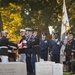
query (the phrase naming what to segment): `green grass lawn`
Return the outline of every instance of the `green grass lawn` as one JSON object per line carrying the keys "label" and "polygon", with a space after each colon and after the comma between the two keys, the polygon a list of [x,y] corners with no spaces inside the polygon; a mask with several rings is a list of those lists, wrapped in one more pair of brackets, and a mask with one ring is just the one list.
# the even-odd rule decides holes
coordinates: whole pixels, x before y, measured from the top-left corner
{"label": "green grass lawn", "polygon": [[75,75],[75,74],[65,73],[63,74],[66,75]]}
{"label": "green grass lawn", "polygon": [[71,75],[69,74],[63,74],[66,75]]}

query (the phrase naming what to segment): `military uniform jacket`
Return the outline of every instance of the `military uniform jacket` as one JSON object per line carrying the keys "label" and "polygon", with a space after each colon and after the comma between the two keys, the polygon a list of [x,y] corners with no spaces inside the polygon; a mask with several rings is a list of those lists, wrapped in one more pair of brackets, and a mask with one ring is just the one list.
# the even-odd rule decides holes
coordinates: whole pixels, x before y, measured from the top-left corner
{"label": "military uniform jacket", "polygon": [[32,39],[33,39],[31,35],[30,37],[28,37],[26,38],[27,44],[27,48],[25,48],[25,53],[27,54],[31,54],[32,52]]}
{"label": "military uniform jacket", "polygon": [[39,54],[40,52],[40,47],[39,46],[40,40],[38,36],[34,36],[36,37],[33,37],[32,44],[32,54]]}
{"label": "military uniform jacket", "polygon": [[[19,55],[20,54],[25,53],[25,48],[22,48],[18,50]],[[25,41],[25,36],[22,36],[22,38],[19,43],[23,42],[24,39]]]}
{"label": "military uniform jacket", "polygon": [[[0,40],[0,55],[7,55],[8,56],[8,45],[15,46],[17,47],[17,45],[11,42],[5,37],[3,36]],[[5,48],[6,46],[7,48]],[[1,48],[2,47],[4,48]]]}
{"label": "military uniform jacket", "polygon": [[44,54],[48,54],[48,53],[49,41],[46,39],[42,40],[41,38],[40,42],[40,46],[41,52],[39,53]]}
{"label": "military uniform jacket", "polygon": [[73,52],[75,56],[75,40],[73,39],[71,40],[67,42],[69,43],[67,43],[65,51],[67,56],[71,56],[72,51]]}
{"label": "military uniform jacket", "polygon": [[60,40],[55,41],[57,40],[51,40],[50,43],[50,50],[52,54],[60,54],[61,42]]}

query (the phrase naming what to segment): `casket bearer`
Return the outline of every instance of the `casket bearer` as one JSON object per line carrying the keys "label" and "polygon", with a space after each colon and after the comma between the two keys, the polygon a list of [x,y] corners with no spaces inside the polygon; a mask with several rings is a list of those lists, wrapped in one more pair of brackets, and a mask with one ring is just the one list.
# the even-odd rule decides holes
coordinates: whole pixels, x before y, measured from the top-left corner
{"label": "casket bearer", "polygon": [[33,70],[34,75],[35,73],[35,62],[41,61],[40,60],[40,54],[39,56],[40,52],[40,47],[39,46],[40,40],[38,36],[38,32],[36,31],[34,31],[33,34],[32,47],[32,53],[31,62]]}
{"label": "casket bearer", "polygon": [[17,54],[18,50],[17,47],[13,46],[8,46],[8,56],[9,62],[13,62],[17,60]]}
{"label": "casket bearer", "polygon": [[18,45],[19,49],[20,61],[22,62],[26,62],[26,59],[25,48],[27,48],[26,44],[27,42],[25,38],[25,29],[20,29],[20,34],[21,38],[20,41]]}
{"label": "casket bearer", "polygon": [[17,47],[17,44],[15,44],[9,41],[9,39],[7,37],[8,31],[3,31],[1,32],[2,34],[2,38],[0,40],[0,51],[1,61],[4,62],[8,62],[8,45],[15,46]]}
{"label": "casket bearer", "polygon": [[27,47],[25,50],[26,56],[27,70],[28,74],[31,75],[32,75],[33,72],[31,62],[32,49],[32,42],[33,38],[32,34],[33,32],[32,28],[25,28],[26,32],[26,35]]}

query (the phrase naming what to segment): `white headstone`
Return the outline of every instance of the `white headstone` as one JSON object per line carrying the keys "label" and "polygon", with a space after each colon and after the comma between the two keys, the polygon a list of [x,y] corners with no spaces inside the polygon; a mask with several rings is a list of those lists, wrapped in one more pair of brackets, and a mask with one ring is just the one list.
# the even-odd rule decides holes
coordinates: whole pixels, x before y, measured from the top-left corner
{"label": "white headstone", "polygon": [[63,64],[54,64],[53,67],[53,75],[63,75]]}
{"label": "white headstone", "polygon": [[36,62],[36,68],[35,66],[36,70],[36,75],[53,75],[53,65],[56,63],[52,62],[46,61],[48,62],[45,61],[43,62]]}
{"label": "white headstone", "polygon": [[0,63],[0,75],[27,75],[26,64],[27,63],[15,62],[9,62],[7,63]]}
{"label": "white headstone", "polygon": [[43,62],[44,60],[45,59],[41,59],[40,57],[40,62]]}

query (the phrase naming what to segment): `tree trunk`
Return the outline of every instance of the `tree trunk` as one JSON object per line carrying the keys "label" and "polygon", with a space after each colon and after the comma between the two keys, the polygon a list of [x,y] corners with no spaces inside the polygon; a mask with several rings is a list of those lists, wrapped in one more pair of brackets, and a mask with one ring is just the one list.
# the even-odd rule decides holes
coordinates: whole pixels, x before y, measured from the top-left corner
{"label": "tree trunk", "polygon": [[1,11],[0,13],[0,33],[3,29],[3,25],[2,22]]}

